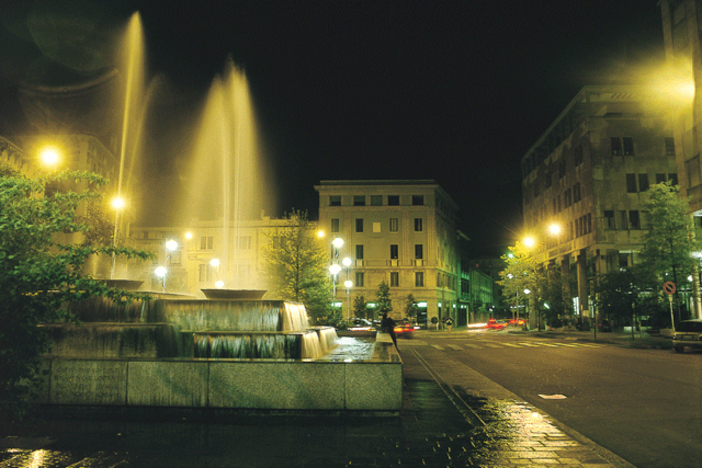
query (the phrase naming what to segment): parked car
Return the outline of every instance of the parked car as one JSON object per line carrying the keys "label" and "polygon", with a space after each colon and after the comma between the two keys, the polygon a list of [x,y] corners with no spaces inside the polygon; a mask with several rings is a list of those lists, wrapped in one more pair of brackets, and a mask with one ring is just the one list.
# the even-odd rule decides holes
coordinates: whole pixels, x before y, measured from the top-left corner
{"label": "parked car", "polygon": [[606,318],[602,318],[598,326],[599,331],[604,332],[612,332],[613,330],[612,321]]}
{"label": "parked car", "polygon": [[510,320],[509,321],[509,325],[520,326],[526,325],[525,324],[525,319],[523,318],[514,318]]}
{"label": "parked car", "polygon": [[694,319],[681,322],[675,326],[675,330],[672,334],[672,341],[674,350],[679,353],[684,352],[684,347],[697,348],[702,348],[702,319]]}

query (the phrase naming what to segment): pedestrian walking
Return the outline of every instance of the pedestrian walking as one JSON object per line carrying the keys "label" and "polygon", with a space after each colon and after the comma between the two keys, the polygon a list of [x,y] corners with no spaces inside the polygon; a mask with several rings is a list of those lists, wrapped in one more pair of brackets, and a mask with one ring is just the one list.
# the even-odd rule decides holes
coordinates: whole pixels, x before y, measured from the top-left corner
{"label": "pedestrian walking", "polygon": [[453,322],[451,318],[449,317],[448,317],[445,322],[446,325],[449,333],[451,333]]}
{"label": "pedestrian walking", "polygon": [[382,317],[381,324],[381,330],[386,333],[389,333],[395,346],[397,347],[397,340],[396,335],[394,330],[395,326],[395,322],[392,318],[388,317],[387,312],[385,312]]}

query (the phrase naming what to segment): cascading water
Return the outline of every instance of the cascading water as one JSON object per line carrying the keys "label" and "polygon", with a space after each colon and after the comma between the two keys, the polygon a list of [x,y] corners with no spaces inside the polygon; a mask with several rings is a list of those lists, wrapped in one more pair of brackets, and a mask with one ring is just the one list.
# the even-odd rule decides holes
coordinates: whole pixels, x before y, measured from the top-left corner
{"label": "cascading water", "polygon": [[336,343],[336,333],[332,327],[309,327],[306,309],[302,304],[268,300],[228,300],[160,299],[120,304],[100,297],[70,305],[69,311],[80,320],[81,325],[66,324],[45,326],[55,344],[52,354],[63,356],[89,356],[105,358],[124,357],[186,357],[209,358],[316,359],[330,351]]}

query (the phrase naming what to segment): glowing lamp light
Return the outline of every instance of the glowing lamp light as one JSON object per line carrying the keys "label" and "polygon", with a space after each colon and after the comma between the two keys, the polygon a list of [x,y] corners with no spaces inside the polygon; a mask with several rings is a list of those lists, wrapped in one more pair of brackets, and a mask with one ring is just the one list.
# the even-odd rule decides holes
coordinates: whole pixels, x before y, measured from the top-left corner
{"label": "glowing lamp light", "polygon": [[224,282],[221,280],[219,280],[215,282],[215,286],[220,289],[224,287]]}
{"label": "glowing lamp light", "polygon": [[159,266],[154,271],[157,277],[161,278],[165,277],[167,273],[167,269],[165,267],[161,266]]}
{"label": "glowing lamp light", "polygon": [[178,247],[178,243],[174,240],[171,239],[166,242],[166,247],[170,252],[175,251]]}
{"label": "glowing lamp light", "polygon": [[531,293],[531,290],[527,288],[528,289],[524,289],[524,293],[528,295],[529,294]]}
{"label": "glowing lamp light", "polygon": [[548,229],[549,231],[552,235],[556,235],[560,234],[561,230],[561,227],[557,224],[551,224]]}
{"label": "glowing lamp light", "polygon": [[188,232],[185,233],[184,237],[188,240],[192,239],[193,235],[192,233],[188,231]]}
{"label": "glowing lamp light", "polygon": [[332,241],[332,245],[336,248],[338,249],[342,247],[344,243],[343,239],[337,237]]}
{"label": "glowing lamp light", "polygon": [[319,230],[317,233],[317,237],[320,238],[326,237],[325,236],[325,232],[323,230]]}
{"label": "glowing lamp light", "polygon": [[352,261],[349,257],[345,257],[342,261],[342,263],[345,267],[349,267],[352,263]]}
{"label": "glowing lamp light", "polygon": [[330,274],[336,275],[341,271],[341,267],[339,265],[335,264],[334,264],[329,267]]}
{"label": "glowing lamp light", "polygon": [[116,196],[111,200],[110,204],[112,208],[118,211],[122,209],[126,206],[126,201],[123,197],[117,196]]}
{"label": "glowing lamp light", "polygon": [[42,164],[47,167],[52,168],[56,167],[60,163],[61,159],[60,152],[57,147],[51,146],[44,146],[39,152],[39,157]]}
{"label": "glowing lamp light", "polygon": [[210,261],[210,265],[214,267],[214,268],[218,268],[220,264],[220,260],[215,258]]}
{"label": "glowing lamp light", "polygon": [[534,246],[536,242],[534,238],[532,237],[526,237],[523,242],[526,247],[530,248]]}
{"label": "glowing lamp light", "polygon": [[350,280],[346,280],[344,283],[344,286],[347,288],[351,288],[352,286],[352,282]]}

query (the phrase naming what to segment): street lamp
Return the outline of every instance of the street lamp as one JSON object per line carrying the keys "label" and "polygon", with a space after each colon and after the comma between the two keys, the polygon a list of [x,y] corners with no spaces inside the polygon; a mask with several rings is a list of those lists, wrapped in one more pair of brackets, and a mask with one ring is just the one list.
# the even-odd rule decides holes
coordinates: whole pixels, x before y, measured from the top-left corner
{"label": "street lamp", "polygon": [[347,305],[348,312],[348,316],[351,317],[350,298],[350,289],[352,286],[352,281],[348,279],[344,282],[344,286],[346,287]]}
{"label": "street lamp", "polygon": [[333,295],[335,299],[336,297],[336,292],[337,276],[341,270],[341,267],[337,264],[334,264],[330,265],[329,270],[332,275],[333,279]]}
{"label": "street lamp", "polygon": [[44,167],[49,170],[56,169],[61,162],[61,152],[56,146],[48,145],[43,147],[39,151],[39,160]]}
{"label": "street lamp", "polygon": [[155,275],[161,279],[162,286],[162,290],[165,294],[166,288],[166,280],[167,270],[164,266],[160,266],[155,269]]}

